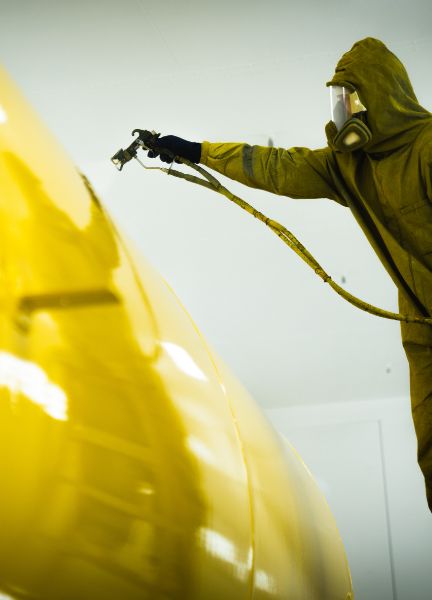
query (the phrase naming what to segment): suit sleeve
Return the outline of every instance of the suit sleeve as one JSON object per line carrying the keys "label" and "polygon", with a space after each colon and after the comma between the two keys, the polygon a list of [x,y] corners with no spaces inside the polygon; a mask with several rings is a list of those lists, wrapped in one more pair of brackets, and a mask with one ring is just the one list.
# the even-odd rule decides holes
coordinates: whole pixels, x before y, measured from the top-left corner
{"label": "suit sleeve", "polygon": [[253,146],[242,143],[216,143],[202,142],[201,163],[230,178],[251,187],[265,190],[280,195],[296,198],[329,198],[345,206],[346,204],[333,187],[328,165],[330,161],[334,161],[333,154],[329,148],[315,150],[299,147],[288,149]]}

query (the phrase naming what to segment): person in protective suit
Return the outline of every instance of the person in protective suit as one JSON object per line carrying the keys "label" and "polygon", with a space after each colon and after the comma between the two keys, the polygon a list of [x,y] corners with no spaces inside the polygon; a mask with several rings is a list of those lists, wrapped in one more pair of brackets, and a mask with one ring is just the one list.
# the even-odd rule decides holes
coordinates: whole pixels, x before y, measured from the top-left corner
{"label": "person in protective suit", "polygon": [[[418,103],[407,73],[399,59],[378,39],[367,38],[356,43],[339,61],[332,79],[328,84],[331,93],[332,119],[326,127],[327,147],[315,150],[302,147],[287,149],[253,146],[243,143],[202,143],[190,142],[174,136],[161,137],[158,141],[161,159],[169,163],[172,159],[161,149],[168,149],[176,155],[207,166],[243,184],[293,198],[329,198],[349,208],[362,228],[371,244],[398,288],[400,313],[428,317],[432,316],[432,115]],[[403,345],[409,362],[412,414],[418,442],[418,461],[425,478],[428,504],[432,512],[432,327],[428,325],[401,323]],[[148,153],[151,158],[158,155],[157,151]]]}

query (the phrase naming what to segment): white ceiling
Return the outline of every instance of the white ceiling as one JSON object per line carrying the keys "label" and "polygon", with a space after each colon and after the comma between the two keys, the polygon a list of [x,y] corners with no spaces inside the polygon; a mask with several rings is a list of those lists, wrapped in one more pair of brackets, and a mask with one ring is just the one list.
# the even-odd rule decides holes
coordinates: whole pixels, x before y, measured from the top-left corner
{"label": "white ceiling", "polygon": [[[50,1],[0,0],[0,59],[80,168],[87,174],[116,221],[175,290],[211,344],[263,406],[314,403],[407,395],[408,369],[400,342],[398,324],[367,315],[344,303],[265,227],[218,195],[182,181],[142,170],[137,163],[128,165],[120,175],[109,162],[111,154],[130,143],[132,128],[154,129],[198,141],[243,141],[265,145],[271,135],[276,146],[305,146],[316,148],[325,145],[324,124],[329,120],[327,82],[340,55],[357,40],[368,35],[382,39],[406,64],[421,104],[432,107],[432,83],[430,75],[432,4],[430,0],[296,1],[283,0],[198,1],[98,0]],[[336,280],[364,299],[391,310],[397,310],[396,291],[348,210],[326,200],[295,201],[261,192],[224,180],[228,187],[292,230]]]}

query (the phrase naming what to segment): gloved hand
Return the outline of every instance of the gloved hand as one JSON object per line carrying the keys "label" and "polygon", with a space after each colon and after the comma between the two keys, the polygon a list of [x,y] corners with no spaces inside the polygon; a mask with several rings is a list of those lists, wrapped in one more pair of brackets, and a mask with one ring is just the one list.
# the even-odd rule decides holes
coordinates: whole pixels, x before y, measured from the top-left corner
{"label": "gloved hand", "polygon": [[[149,158],[154,158],[159,155],[161,160],[164,162],[169,163],[173,162],[173,157],[168,154],[163,152],[164,149],[170,151],[175,156],[183,157],[195,163],[199,163],[201,155],[201,144],[199,143],[188,141],[176,136],[169,135],[158,138],[155,144],[155,151],[151,150],[147,153]],[[159,148],[162,150],[159,152]],[[176,162],[180,162],[177,159]]]}

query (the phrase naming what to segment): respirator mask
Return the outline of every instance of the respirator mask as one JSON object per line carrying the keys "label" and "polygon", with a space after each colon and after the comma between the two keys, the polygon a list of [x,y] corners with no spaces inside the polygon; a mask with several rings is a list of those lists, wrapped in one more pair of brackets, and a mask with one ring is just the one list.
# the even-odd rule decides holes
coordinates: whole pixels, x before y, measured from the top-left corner
{"label": "respirator mask", "polygon": [[361,102],[356,91],[353,91],[344,86],[334,86],[330,86],[331,120],[326,126],[326,133],[329,146],[336,151],[345,152],[351,152],[359,149],[363,147],[371,140],[372,136],[371,132],[366,124],[365,114],[367,109]]}

